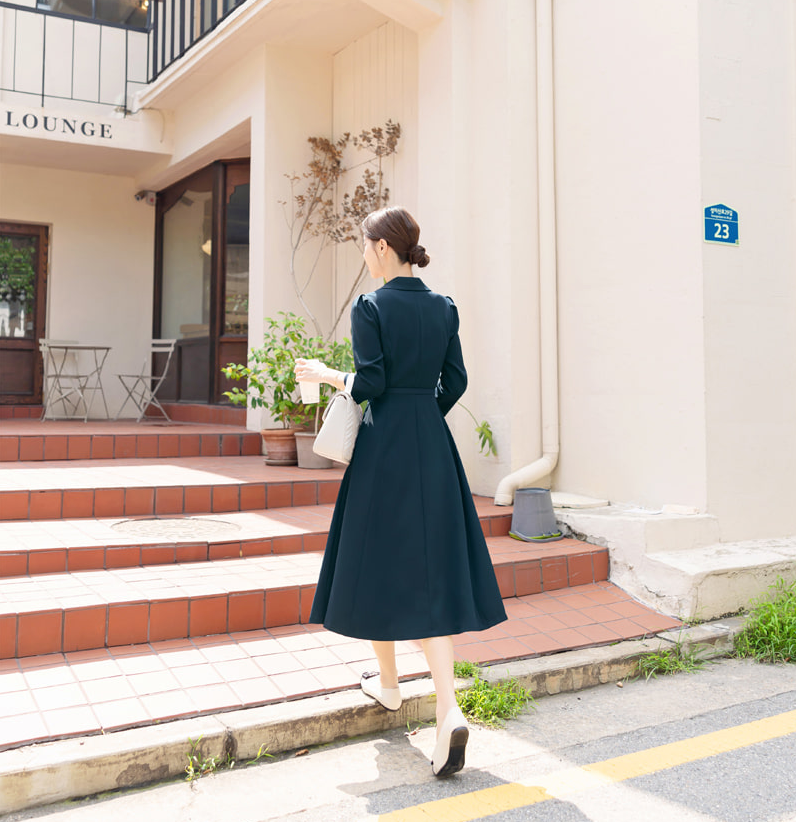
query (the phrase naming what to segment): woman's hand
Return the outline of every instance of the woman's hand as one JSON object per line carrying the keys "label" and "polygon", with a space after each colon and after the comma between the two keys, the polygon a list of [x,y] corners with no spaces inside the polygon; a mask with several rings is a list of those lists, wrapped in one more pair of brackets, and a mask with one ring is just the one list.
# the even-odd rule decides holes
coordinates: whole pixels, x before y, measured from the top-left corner
{"label": "woman's hand", "polygon": [[325,371],[329,371],[323,363],[316,359],[312,359],[296,358],[294,368],[297,380],[301,382],[320,383],[325,381],[323,377]]}
{"label": "woman's hand", "polygon": [[298,382],[308,382],[327,383],[342,391],[345,387],[344,379],[345,375],[341,372],[327,367],[318,360],[312,359],[296,358],[294,368]]}

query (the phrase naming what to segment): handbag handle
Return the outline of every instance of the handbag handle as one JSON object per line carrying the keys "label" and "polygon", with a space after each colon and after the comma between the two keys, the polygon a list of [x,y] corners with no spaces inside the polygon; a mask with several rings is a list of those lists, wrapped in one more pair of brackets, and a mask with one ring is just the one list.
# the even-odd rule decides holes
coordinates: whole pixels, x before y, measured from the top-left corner
{"label": "handbag handle", "polygon": [[355,375],[353,373],[347,375],[344,381],[345,388],[341,390],[338,390],[333,394],[322,415],[322,421],[325,421],[333,404],[339,397],[348,398],[353,402],[353,398],[350,393],[353,386]]}

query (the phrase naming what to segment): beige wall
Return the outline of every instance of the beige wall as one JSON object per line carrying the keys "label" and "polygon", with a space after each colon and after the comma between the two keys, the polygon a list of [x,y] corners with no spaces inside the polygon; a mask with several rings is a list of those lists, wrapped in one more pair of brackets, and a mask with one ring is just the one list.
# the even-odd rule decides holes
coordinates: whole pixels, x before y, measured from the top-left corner
{"label": "beige wall", "polygon": [[[796,453],[796,407],[794,239],[794,21],[791,3],[746,1],[728,4],[714,0],[652,5],[619,0],[594,5],[584,0],[556,5],[556,105],[562,451],[555,487],[656,509],[669,502],[694,506],[717,517],[724,541],[785,535],[796,531],[792,470]],[[740,212],[740,246],[721,246],[703,242],[703,208],[721,202]]]}
{"label": "beige wall", "polygon": [[[290,198],[290,185],[285,175],[303,171],[309,159],[308,136],[330,134],[332,117],[332,60],[330,55],[277,46],[268,46],[265,55],[265,77],[262,115],[252,125],[251,285],[253,289],[250,298],[250,345],[255,346],[262,343],[263,319],[285,309],[301,314],[300,304],[290,277],[290,235],[282,202]],[[308,296],[314,312],[322,313],[329,304],[329,281],[319,276],[330,269],[331,257],[327,254],[318,276],[319,286]],[[260,426],[260,411],[249,410],[249,427]]]}
{"label": "beige wall", "polygon": [[[262,229],[265,243],[263,308],[264,316],[270,316],[281,310],[291,310],[300,313],[300,306],[289,272],[291,240],[283,202],[290,199],[290,185],[286,175],[304,172],[312,154],[307,141],[310,136],[331,134],[333,69],[331,55],[280,46],[268,46],[266,53],[265,73],[264,130],[258,149],[263,153],[262,177],[259,181],[262,193]],[[314,279],[308,298],[313,311],[328,321],[330,289],[328,273],[332,262],[330,253],[321,264],[321,269]],[[299,270],[304,271],[311,255],[309,251],[297,261]],[[258,185],[253,177],[252,190]]]}
{"label": "beige wall", "polygon": [[461,319],[461,333],[470,386],[462,401],[479,420],[487,419],[494,429],[499,457],[480,456],[472,419],[460,408],[449,415],[474,491],[491,496],[501,476],[540,457],[538,257],[536,162],[534,17],[532,5],[522,0],[480,0],[472,3],[448,3],[445,19],[419,33],[418,172],[418,214],[432,259],[428,279],[434,288],[456,299]]}
{"label": "beige wall", "polygon": [[[402,205],[414,213],[417,209],[418,91],[417,68],[417,35],[396,23],[387,23],[338,52],[334,57],[333,124],[332,134],[336,139],[347,132],[355,135],[366,129],[384,125],[388,120],[401,125],[402,131],[397,154],[385,160],[383,165],[385,185],[390,189],[390,204]],[[333,271],[333,304],[335,316],[330,318],[332,324],[341,310],[343,314],[336,336],[350,336],[349,297],[362,269],[363,260],[359,250],[352,242],[335,248]],[[346,150],[345,165],[353,171],[344,177],[343,191],[351,191],[362,178],[362,162],[371,157],[367,152],[351,147]],[[378,286],[366,273],[357,294],[369,291]],[[332,325],[328,322],[324,326],[325,333]],[[370,168],[376,172],[377,166],[371,162]]]}
{"label": "beige wall", "polygon": [[46,336],[112,346],[104,371],[103,384],[111,415],[115,413],[124,395],[114,374],[138,372],[145,359],[151,332],[153,277],[154,208],[135,200],[135,182],[128,178],[61,171],[16,165],[0,165],[0,219],[50,225],[50,247]]}
{"label": "beige wall", "polygon": [[559,489],[655,508],[668,502],[706,508],[704,364],[700,167],[698,30],[697,3],[639,3],[634,0],[575,1],[555,5],[556,178],[559,270],[561,457],[554,484]]}
{"label": "beige wall", "polygon": [[796,461],[796,270],[794,263],[794,24],[792,3],[752,0],[730,4],[709,0],[699,0],[699,82],[701,93],[702,206],[724,203],[739,212],[740,246],[702,245],[705,317],[705,361],[708,509],[718,517],[725,540],[777,536],[796,532],[794,465]]}

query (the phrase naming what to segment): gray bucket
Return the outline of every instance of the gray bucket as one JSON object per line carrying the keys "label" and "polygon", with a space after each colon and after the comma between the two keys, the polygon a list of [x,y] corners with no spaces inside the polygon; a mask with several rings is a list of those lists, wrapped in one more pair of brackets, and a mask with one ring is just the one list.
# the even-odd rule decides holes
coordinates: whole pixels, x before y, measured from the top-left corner
{"label": "gray bucket", "polygon": [[554,512],[549,489],[535,488],[525,488],[516,490],[515,495],[510,537],[528,542],[548,542],[562,539],[563,535],[558,527]]}

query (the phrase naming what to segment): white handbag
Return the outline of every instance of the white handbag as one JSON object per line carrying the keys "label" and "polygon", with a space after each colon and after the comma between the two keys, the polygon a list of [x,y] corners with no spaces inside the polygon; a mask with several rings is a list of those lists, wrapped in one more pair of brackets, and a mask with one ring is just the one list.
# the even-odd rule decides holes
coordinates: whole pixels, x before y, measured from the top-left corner
{"label": "white handbag", "polygon": [[345,390],[336,392],[332,397],[323,414],[323,423],[313,445],[313,451],[319,455],[347,465],[350,461],[363,415],[360,407],[354,400],[350,392],[354,377],[350,374],[346,380]]}

